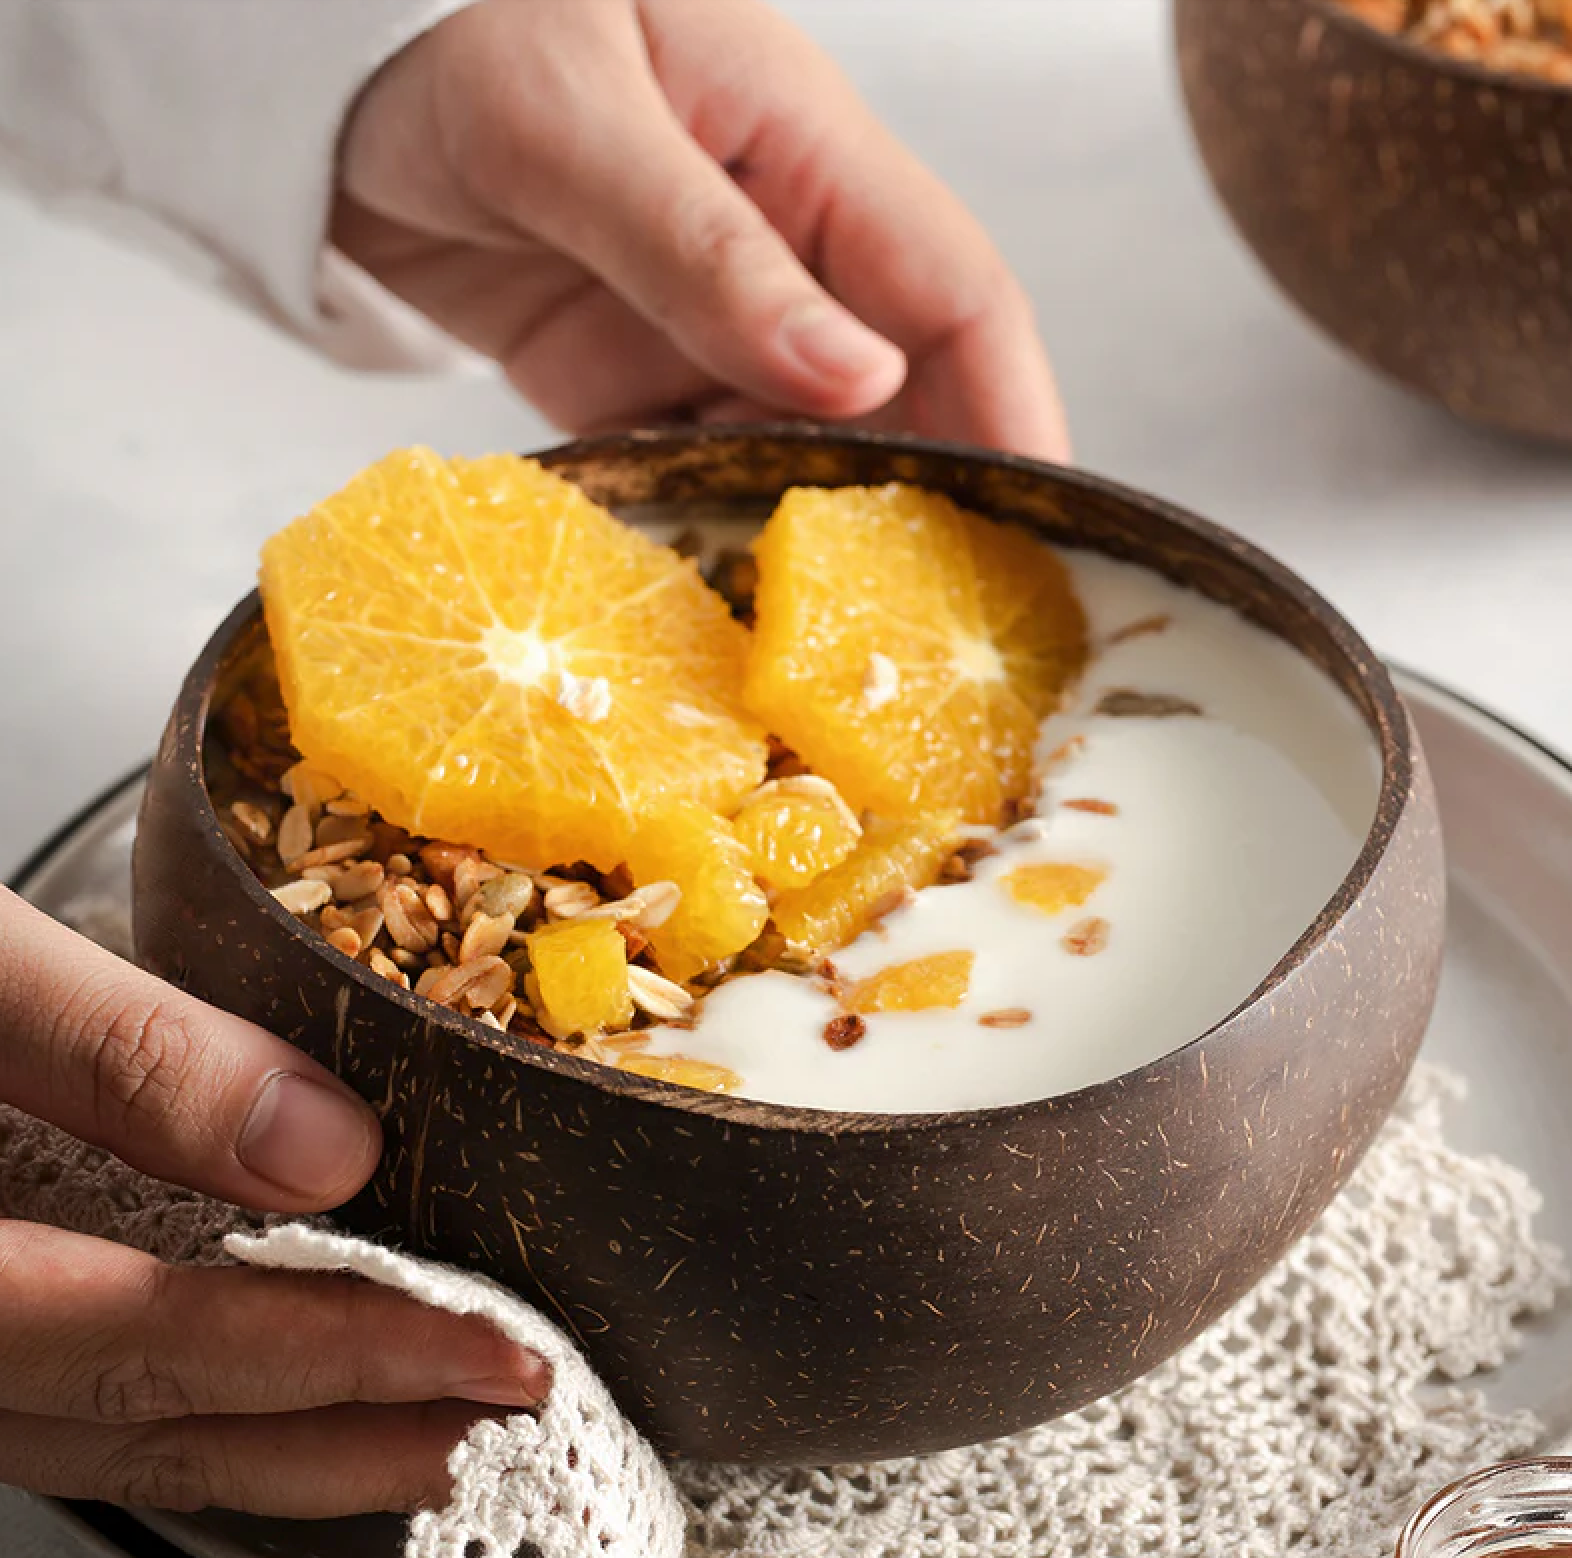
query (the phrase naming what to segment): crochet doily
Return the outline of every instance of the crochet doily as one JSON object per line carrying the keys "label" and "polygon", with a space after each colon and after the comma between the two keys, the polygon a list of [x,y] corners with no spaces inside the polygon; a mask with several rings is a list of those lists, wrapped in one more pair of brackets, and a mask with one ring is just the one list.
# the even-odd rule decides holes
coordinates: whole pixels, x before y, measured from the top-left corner
{"label": "crochet doily", "polygon": [[413,1519],[404,1551],[415,1558],[800,1558],[1193,1558],[1223,1552],[1234,1558],[1374,1558],[1389,1552],[1398,1525],[1427,1492],[1478,1465],[1531,1450],[1541,1429],[1530,1413],[1501,1414],[1464,1381],[1498,1365],[1518,1347],[1521,1321],[1551,1308],[1566,1281],[1561,1255],[1533,1233],[1540,1197],[1519,1171],[1493,1158],[1461,1155],[1444,1141],[1444,1112],[1464,1095],[1460,1081],[1423,1065],[1363,1165],[1314,1229],[1246,1299],[1184,1352],[1110,1400],[1015,1437],[926,1458],[809,1471],[660,1464],[568,1341],[547,1319],[492,1284],[310,1225],[259,1218],[151,1181],[19,1114],[0,1109],[0,1215],[28,1217],[135,1244],[167,1259],[351,1270],[443,1307],[482,1314],[553,1361],[555,1389],[541,1413],[479,1424],[453,1452],[451,1504]]}

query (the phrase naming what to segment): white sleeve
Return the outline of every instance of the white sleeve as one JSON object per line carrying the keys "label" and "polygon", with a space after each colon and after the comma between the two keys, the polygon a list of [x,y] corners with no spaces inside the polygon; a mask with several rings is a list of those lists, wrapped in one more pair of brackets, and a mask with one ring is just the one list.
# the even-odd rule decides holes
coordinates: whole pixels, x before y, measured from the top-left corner
{"label": "white sleeve", "polygon": [[0,161],[10,161],[36,189],[90,194],[138,207],[215,256],[231,281],[293,328],[331,350],[342,312],[381,311],[393,358],[430,356],[431,342],[375,288],[327,250],[327,229],[340,131],[353,99],[375,71],[404,45],[471,0],[0,0]]}

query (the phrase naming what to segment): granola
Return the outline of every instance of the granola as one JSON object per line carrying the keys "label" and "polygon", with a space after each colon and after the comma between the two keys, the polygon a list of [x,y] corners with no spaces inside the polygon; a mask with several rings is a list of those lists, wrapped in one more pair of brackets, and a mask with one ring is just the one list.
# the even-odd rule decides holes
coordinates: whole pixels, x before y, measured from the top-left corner
{"label": "granola", "polygon": [[1572,84],[1572,0],[1340,0],[1345,7],[1367,23],[1393,35],[1399,34],[1449,57],[1470,61],[1492,69],[1560,84]]}

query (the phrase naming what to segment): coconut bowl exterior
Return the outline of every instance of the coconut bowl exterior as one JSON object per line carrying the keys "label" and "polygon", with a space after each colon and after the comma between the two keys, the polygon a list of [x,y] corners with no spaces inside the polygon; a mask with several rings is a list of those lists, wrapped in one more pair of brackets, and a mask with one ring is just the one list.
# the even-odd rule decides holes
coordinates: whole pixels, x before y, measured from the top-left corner
{"label": "coconut bowl exterior", "polygon": [[1284,291],[1317,323],[1366,362],[1470,420],[1542,438],[1572,442],[1572,90],[1454,60],[1367,26],[1332,0],[1174,0],[1183,95],[1206,168],[1237,228]]}
{"label": "coconut bowl exterior", "polygon": [[1111,1082],[1028,1105],[924,1116],[841,1115],[695,1093],[516,1041],[390,986],[304,929],[264,891],[221,834],[204,783],[203,736],[216,687],[262,632],[255,596],[239,605],[189,673],[154,765],[135,850],[135,931],[140,960],[184,989],[279,1032],[337,1071],[380,1111],[388,1147],[374,1181],[340,1216],[351,1229],[492,1275],[532,1299],[577,1339],[629,1414],[663,1450],[699,1458],[806,1463],[871,1459],[938,1450],[1014,1431],[1094,1401],[1157,1365],[1236,1302],[1309,1226],[1350,1174],[1395,1101],[1427,1024],[1440,967],[1444,880],[1434,799],[1407,715],[1380,663],[1345,623],[1293,576],[1228,533],[1089,477],[1015,459],[874,436],[772,429],[627,435],[558,449],[546,461],[622,511],[764,513],[789,484],[916,482],[1062,542],[1140,562],[1244,612],[1326,669],[1361,712],[1382,752],[1379,811],[1360,858],[1334,900],[1240,1010],[1174,1054]]}

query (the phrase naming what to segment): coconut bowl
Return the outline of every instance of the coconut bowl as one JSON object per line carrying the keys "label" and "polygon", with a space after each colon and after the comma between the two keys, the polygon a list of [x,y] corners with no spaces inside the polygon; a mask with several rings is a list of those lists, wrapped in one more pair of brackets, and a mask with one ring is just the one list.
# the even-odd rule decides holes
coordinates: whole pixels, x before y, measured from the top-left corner
{"label": "coconut bowl", "polygon": [[1398,1095],[1433,1006],[1442,938],[1443,870],[1434,799],[1409,719],[1381,663],[1333,610],[1286,570],[1227,532],[1099,479],[1023,460],[886,437],[765,428],[636,434],[569,445],[542,458],[620,511],[757,520],[790,484],[916,482],[1060,542],[1143,564],[1250,617],[1328,672],[1368,725],[1382,768],[1377,814],[1356,864],[1323,912],[1234,1014],[1164,1058],[1099,1086],[1019,1106],[908,1116],[824,1112],[693,1092],[527,1044],[396,989],[330,948],[266,893],[221,833],[204,781],[204,734],[216,695],[263,634],[257,598],[242,601],[189,672],[153,767],[135,849],[135,935],[140,960],[184,989],[279,1032],[338,1072],[380,1111],[388,1146],[373,1183],[339,1215],[350,1228],[493,1276],[532,1299],[576,1338],[628,1413],[664,1451],[727,1461],[824,1463],[934,1451],[1011,1432],[1092,1402],[1151,1369],[1217,1319],[1305,1232],[1353,1170]]}
{"label": "coconut bowl", "polygon": [[1333,0],[1174,0],[1183,95],[1205,167],[1238,230],[1282,289],[1322,328],[1366,362],[1469,420],[1547,439],[1572,441],[1572,89],[1455,60],[1364,24]]}

